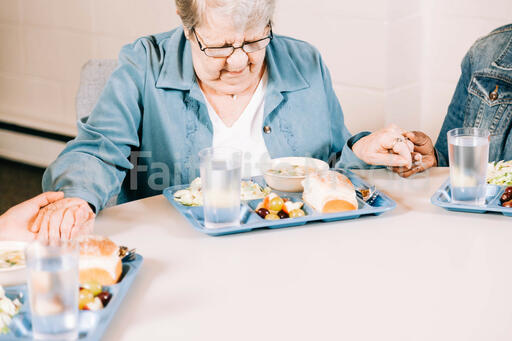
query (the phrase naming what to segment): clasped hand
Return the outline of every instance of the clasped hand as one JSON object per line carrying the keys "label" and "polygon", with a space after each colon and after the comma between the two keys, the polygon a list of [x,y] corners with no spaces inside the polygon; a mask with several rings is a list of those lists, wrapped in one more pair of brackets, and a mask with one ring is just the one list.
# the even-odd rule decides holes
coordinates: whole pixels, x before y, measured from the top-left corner
{"label": "clasped hand", "polygon": [[23,240],[27,241],[37,239],[46,242],[48,241],[53,242],[61,240],[68,240],[73,239],[83,234],[88,234],[92,232],[94,225],[94,221],[95,215],[86,201],[78,198],[64,198],[63,192],[46,192],[11,208],[0,217],[0,239],[7,240]]}
{"label": "clasped hand", "polygon": [[391,125],[362,138],[353,145],[352,149],[356,156],[367,163],[373,165],[382,165],[390,167],[393,171],[403,177],[407,177],[437,165],[434,148],[431,139],[425,134],[419,131],[409,132],[395,125]]}

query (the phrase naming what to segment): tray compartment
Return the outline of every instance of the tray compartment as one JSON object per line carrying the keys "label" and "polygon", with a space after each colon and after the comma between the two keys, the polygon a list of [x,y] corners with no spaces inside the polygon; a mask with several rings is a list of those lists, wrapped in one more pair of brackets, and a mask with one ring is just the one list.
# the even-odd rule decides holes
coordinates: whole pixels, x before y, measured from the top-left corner
{"label": "tray compartment", "polygon": [[[306,216],[312,215],[316,212],[308,205],[303,201],[301,196],[297,195],[282,194],[282,195],[278,194],[278,192],[272,192],[280,196],[280,197],[284,199],[285,198],[293,202],[297,202],[299,201],[303,203],[302,209],[304,212]],[[258,215],[255,211],[257,207],[263,200],[264,199],[259,199],[255,200],[248,201],[248,205],[255,216],[264,221],[268,221],[270,220],[266,220]],[[299,219],[300,217],[296,218],[288,218],[277,220],[275,221],[279,221],[283,222],[289,219]]]}
{"label": "tray compartment", "polygon": [[506,186],[487,185],[486,200],[486,204],[483,206],[470,205],[451,203],[450,179],[448,178],[434,194],[431,198],[431,203],[450,211],[466,212],[471,213],[480,213],[480,214],[488,212],[500,213],[506,216],[512,216],[512,208],[508,208],[501,206],[499,198],[503,193]]}
{"label": "tray compartment", "polygon": [[[204,210],[203,206],[188,206],[186,210],[187,210],[190,217],[200,225],[204,227]],[[240,208],[240,224],[243,225],[249,224],[256,220],[249,208],[245,203],[241,203]]]}
{"label": "tray compartment", "polygon": [[276,194],[293,202],[297,202],[300,201],[304,203],[302,209],[305,213],[305,217],[287,218],[276,220],[266,220],[254,212],[259,203],[263,202],[263,199],[252,200],[248,202],[248,204],[254,216],[256,216],[259,221],[260,225],[263,224],[262,228],[269,228],[273,229],[304,225],[308,222],[307,217],[315,214],[314,210],[302,200],[302,193],[285,192],[277,191],[272,192]]}

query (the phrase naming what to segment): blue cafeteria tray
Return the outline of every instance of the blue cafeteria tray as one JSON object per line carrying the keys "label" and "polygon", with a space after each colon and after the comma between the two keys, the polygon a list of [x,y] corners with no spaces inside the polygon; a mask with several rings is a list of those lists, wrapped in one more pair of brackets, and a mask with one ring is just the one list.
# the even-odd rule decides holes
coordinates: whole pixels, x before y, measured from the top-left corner
{"label": "blue cafeteria tray", "polygon": [[503,193],[506,187],[507,186],[487,185],[486,196],[486,201],[484,206],[470,205],[460,204],[451,202],[450,178],[448,178],[438,190],[434,194],[431,198],[431,203],[442,208],[453,211],[467,212],[476,213],[497,212],[501,213],[506,216],[512,217],[512,208],[507,208],[500,205],[500,197]]}
{"label": "blue cafeteria tray", "polygon": [[[123,262],[123,270],[120,282],[111,286],[105,286],[103,287],[113,295],[106,307],[98,311],[79,311],[79,341],[95,341],[100,340],[123,300],[137,274],[143,262],[143,257],[136,253],[135,259],[127,262]],[[21,292],[23,304],[18,314],[14,316],[12,321],[9,326],[10,330],[9,334],[4,334],[0,335],[0,341],[18,341],[33,340],[32,336],[30,316],[30,309],[28,301],[27,285],[5,287],[6,296],[13,298]]]}
{"label": "blue cafeteria tray", "polygon": [[[174,193],[179,190],[184,189],[189,187],[189,185],[179,185],[166,188],[163,193],[167,200],[199,231],[212,236],[217,236],[236,233],[246,232],[260,228],[280,228],[303,225],[309,222],[318,221],[328,222],[341,220],[354,219],[364,215],[379,215],[396,207],[396,203],[390,198],[384,194],[377,191],[378,195],[371,206],[358,198],[358,203],[359,207],[357,210],[325,214],[319,213],[315,211],[305,203],[303,209],[306,214],[304,217],[290,218],[277,220],[265,220],[253,211],[262,199],[246,201],[241,204],[241,225],[222,228],[205,228],[204,221],[203,206],[197,206],[194,207],[182,205],[174,200]],[[351,171],[335,169],[348,177],[356,188],[365,187],[370,187],[363,180]],[[273,192],[284,198],[287,198],[293,201],[302,201],[302,192],[282,192],[273,190]],[[266,185],[263,177],[260,176],[250,179],[262,186]]]}

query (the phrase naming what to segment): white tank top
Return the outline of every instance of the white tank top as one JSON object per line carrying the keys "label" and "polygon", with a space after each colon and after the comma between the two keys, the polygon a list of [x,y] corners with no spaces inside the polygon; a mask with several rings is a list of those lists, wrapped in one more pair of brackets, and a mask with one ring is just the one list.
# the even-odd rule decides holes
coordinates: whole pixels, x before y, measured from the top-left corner
{"label": "white tank top", "polygon": [[261,165],[270,159],[268,151],[263,138],[263,129],[264,101],[268,77],[265,71],[249,103],[235,123],[231,127],[227,127],[217,114],[204,95],[208,111],[209,116],[213,126],[213,147],[231,147],[239,149],[243,152],[242,167],[242,178],[246,178],[262,174]]}

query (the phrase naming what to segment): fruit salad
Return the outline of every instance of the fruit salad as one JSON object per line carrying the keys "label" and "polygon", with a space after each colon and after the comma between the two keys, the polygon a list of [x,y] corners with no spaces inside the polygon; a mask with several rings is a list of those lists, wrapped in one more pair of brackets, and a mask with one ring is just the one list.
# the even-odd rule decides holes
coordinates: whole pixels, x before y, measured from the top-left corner
{"label": "fruit salad", "polygon": [[95,282],[89,282],[81,284],[79,291],[79,310],[88,310],[95,311],[103,309],[107,305],[113,295],[109,292],[104,290],[102,286]]}
{"label": "fruit salad", "polygon": [[282,198],[274,193],[269,193],[257,206],[255,211],[258,215],[264,219],[269,220],[276,220],[280,219],[293,218],[305,216],[305,213],[302,209],[304,203],[300,201],[294,202],[286,198]]}

